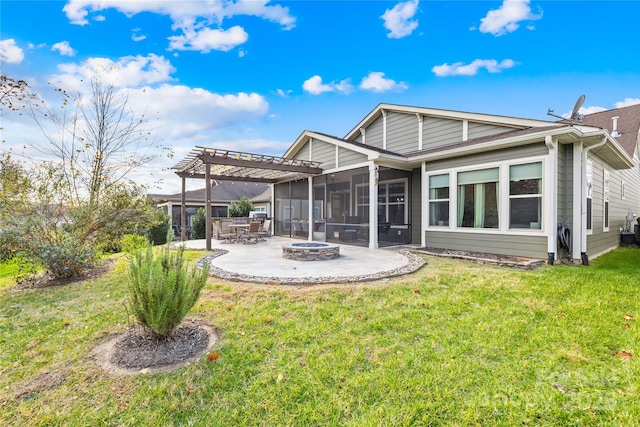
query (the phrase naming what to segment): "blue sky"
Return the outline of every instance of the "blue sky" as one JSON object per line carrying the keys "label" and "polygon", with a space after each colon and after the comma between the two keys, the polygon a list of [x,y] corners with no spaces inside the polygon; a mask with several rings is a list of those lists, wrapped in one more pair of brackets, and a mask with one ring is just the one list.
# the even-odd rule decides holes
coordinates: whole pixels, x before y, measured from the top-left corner
{"label": "blue sky", "polygon": [[[120,0],[4,1],[0,4],[0,58],[4,75],[29,81],[33,89],[49,99],[51,85],[85,91],[79,82],[95,76],[131,94],[137,110],[156,117],[152,124],[158,141],[175,149],[175,159],[160,158],[137,175],[141,181],[161,178],[165,182],[153,191],[178,192],[181,180],[163,169],[172,166],[196,145],[268,154],[281,155],[305,128],[342,137],[380,102],[544,119],[549,107],[559,114],[569,113],[580,94],[586,94],[583,114],[640,102],[640,37],[637,29],[640,1],[537,1],[533,0],[481,1],[216,1],[124,1]],[[8,114],[2,117],[2,148],[18,154],[40,137],[23,116]]]}

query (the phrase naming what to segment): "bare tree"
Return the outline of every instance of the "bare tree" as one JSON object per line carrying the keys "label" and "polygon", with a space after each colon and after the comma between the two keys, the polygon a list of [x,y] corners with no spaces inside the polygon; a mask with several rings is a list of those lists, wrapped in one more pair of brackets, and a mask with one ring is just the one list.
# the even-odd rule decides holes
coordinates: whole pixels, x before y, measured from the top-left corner
{"label": "bare tree", "polygon": [[56,108],[32,102],[30,112],[45,138],[46,144],[35,144],[36,148],[44,154],[52,156],[60,161],[66,174],[66,180],[72,189],[75,201],[87,196],[90,205],[95,206],[114,187],[120,186],[134,169],[144,165],[161,156],[166,148],[155,145],[145,114],[138,115],[133,111],[129,97],[129,92],[116,90],[112,85],[106,85],[95,79],[91,81],[89,94],[85,96],[82,92],[70,93],[62,89],[57,89],[62,99],[60,107]]}

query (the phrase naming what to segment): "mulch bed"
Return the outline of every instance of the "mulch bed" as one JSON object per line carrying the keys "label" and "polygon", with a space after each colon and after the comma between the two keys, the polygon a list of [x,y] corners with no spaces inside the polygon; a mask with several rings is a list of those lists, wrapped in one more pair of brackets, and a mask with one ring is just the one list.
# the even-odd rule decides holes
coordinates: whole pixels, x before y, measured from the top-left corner
{"label": "mulch bed", "polygon": [[73,283],[96,278],[108,273],[112,270],[116,260],[113,258],[109,258],[104,260],[101,264],[89,269],[84,270],[80,275],[68,278],[55,278],[48,274],[41,275],[34,278],[30,278],[16,284],[15,289],[35,289],[52,287],[68,285]]}
{"label": "mulch bed", "polygon": [[207,347],[209,343],[209,333],[195,323],[187,322],[177,327],[169,337],[160,337],[144,328],[140,327],[135,328],[115,343],[110,362],[125,369],[138,369],[170,365],[183,361],[202,353]]}

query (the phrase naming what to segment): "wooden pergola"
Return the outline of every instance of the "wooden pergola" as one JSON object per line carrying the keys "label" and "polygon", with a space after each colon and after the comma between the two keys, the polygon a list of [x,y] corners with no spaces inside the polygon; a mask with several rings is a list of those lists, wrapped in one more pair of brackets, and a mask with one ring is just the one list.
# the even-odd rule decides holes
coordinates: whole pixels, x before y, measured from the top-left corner
{"label": "wooden pergola", "polygon": [[181,203],[181,240],[186,241],[186,178],[205,179],[206,238],[206,249],[211,251],[211,188],[213,180],[229,181],[273,183],[290,181],[311,176],[323,174],[319,162],[308,161],[257,154],[202,147],[195,147],[186,157],[172,168],[182,178]]}

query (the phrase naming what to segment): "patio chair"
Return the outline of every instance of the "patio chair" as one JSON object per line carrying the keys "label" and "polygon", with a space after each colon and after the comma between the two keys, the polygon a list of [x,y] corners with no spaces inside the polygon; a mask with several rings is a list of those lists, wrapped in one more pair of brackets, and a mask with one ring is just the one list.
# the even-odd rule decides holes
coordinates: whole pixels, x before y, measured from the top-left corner
{"label": "patio chair", "polygon": [[259,234],[261,222],[257,221],[251,221],[248,228],[245,230],[241,230],[243,233],[243,237],[248,244],[253,238],[253,243],[257,243],[258,240],[262,240]]}
{"label": "patio chair", "polygon": [[303,226],[299,219],[295,221],[293,219],[291,223],[292,224],[293,232],[293,236],[296,237],[303,237],[304,231]]}
{"label": "patio chair", "polygon": [[221,243],[229,243],[233,242],[233,238],[235,237],[235,233],[234,232],[230,227],[230,223],[227,221],[222,221],[221,224],[220,230],[218,235],[220,240],[221,239],[224,241]]}
{"label": "patio chair", "polygon": [[265,237],[271,237],[271,220],[269,219],[265,219],[262,225],[262,226],[261,230],[259,230],[258,234],[262,240]]}

